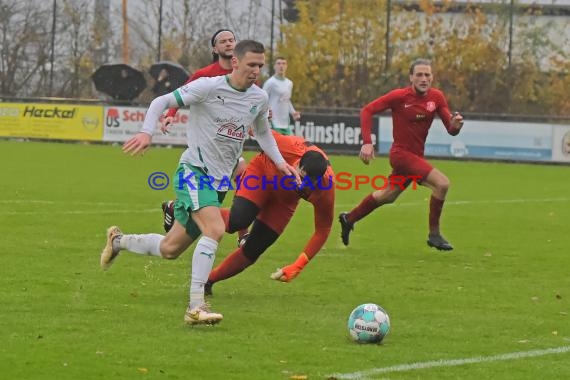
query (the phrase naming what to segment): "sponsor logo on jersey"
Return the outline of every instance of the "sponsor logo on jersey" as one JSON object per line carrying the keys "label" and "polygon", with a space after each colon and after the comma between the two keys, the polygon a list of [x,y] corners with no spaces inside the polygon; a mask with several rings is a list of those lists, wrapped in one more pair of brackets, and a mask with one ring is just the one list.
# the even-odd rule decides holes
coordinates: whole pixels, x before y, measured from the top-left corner
{"label": "sponsor logo on jersey", "polygon": [[244,141],[246,134],[244,125],[238,126],[232,123],[227,123],[220,126],[217,131],[217,135],[222,137],[227,138],[238,141]]}
{"label": "sponsor logo on jersey", "polygon": [[216,117],[214,120],[215,122],[219,124],[228,123],[238,124],[242,122],[242,118],[241,117],[237,117],[231,116],[233,117]]}

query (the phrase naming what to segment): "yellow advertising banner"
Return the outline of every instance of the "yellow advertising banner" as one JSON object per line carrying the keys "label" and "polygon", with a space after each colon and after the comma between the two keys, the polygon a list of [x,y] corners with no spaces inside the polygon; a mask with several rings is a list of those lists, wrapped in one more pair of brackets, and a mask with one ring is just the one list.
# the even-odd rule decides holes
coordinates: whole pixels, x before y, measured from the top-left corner
{"label": "yellow advertising banner", "polygon": [[69,140],[78,140],[101,141],[103,137],[103,106],[91,106],[72,104],[40,103],[0,103],[0,137],[14,137]]}

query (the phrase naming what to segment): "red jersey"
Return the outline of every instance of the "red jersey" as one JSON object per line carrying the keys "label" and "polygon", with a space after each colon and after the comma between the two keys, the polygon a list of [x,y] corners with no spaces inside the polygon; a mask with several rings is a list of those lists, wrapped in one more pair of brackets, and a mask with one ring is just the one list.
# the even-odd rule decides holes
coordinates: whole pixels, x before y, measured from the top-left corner
{"label": "red jersey", "polygon": [[184,84],[188,83],[196,79],[203,77],[212,77],[224,75],[232,73],[232,68],[228,69],[224,69],[219,63],[219,61],[217,61],[196,71],[193,74]]}
{"label": "red jersey", "polygon": [[426,138],[436,113],[438,114],[450,135],[457,135],[460,131],[452,127],[451,122],[452,115],[444,95],[439,89],[431,88],[424,94],[419,94],[411,87],[395,89],[369,103],[362,109],[360,114],[363,142],[365,144],[371,144],[371,129],[374,115],[388,109],[392,110],[393,132],[393,142],[391,152],[395,150],[404,150],[423,157]]}
{"label": "red jersey", "polygon": [[[189,77],[183,85],[184,85],[192,81],[202,77],[212,77],[229,74],[232,72],[232,69],[225,69],[219,64],[219,60],[213,63],[198,70],[194,72],[192,76]],[[166,117],[173,117],[176,115],[178,108],[169,108],[166,114]]]}

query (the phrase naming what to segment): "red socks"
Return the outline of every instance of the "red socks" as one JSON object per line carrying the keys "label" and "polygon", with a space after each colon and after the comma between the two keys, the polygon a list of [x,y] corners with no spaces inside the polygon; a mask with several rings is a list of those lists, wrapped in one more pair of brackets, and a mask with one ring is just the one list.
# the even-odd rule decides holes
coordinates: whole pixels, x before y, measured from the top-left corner
{"label": "red socks", "polygon": [[229,219],[230,215],[230,209],[226,208],[220,208],[221,215],[224,222],[225,227],[225,231],[228,232]]}
{"label": "red socks", "polygon": [[227,279],[236,275],[241,272],[253,263],[250,259],[245,256],[241,248],[238,249],[225,258],[217,267],[213,269],[209,276],[208,281],[213,283]]}
{"label": "red socks", "polygon": [[[358,206],[348,213],[347,218],[350,223],[355,223],[366,216],[379,206],[376,200],[370,194],[364,198]],[[445,200],[443,200],[436,198],[432,195],[430,200],[429,223],[429,229],[431,234],[440,234],[439,227],[442,210]]]}
{"label": "red socks", "polygon": [[366,216],[379,206],[377,202],[373,197],[372,194],[367,195],[361,202],[361,203],[348,213],[347,218],[350,223],[354,223],[358,221]]}
{"label": "red socks", "polygon": [[439,234],[440,232],[439,228],[440,218],[442,211],[444,200],[436,198],[432,195],[430,200],[429,223],[429,228],[430,234]]}

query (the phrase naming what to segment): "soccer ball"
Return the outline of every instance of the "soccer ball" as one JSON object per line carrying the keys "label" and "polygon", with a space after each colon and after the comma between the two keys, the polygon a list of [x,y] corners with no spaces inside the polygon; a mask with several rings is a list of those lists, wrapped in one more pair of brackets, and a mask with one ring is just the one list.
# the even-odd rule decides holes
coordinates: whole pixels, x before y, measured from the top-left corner
{"label": "soccer ball", "polygon": [[348,321],[348,328],[350,336],[353,340],[359,343],[380,343],[388,333],[390,326],[390,320],[386,311],[381,307],[375,304],[368,303],[360,305],[353,310],[350,315]]}

